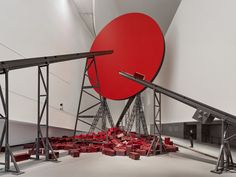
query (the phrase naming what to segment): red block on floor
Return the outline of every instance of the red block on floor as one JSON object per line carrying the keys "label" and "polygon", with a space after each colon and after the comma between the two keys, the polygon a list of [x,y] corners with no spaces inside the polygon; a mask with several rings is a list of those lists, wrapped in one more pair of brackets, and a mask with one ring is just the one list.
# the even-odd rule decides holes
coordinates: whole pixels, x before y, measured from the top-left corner
{"label": "red block on floor", "polygon": [[[22,161],[30,159],[30,154],[26,153],[22,153],[18,154],[15,154],[14,157],[16,162]],[[11,160],[12,162],[12,159]]]}
{"label": "red block on floor", "polygon": [[70,153],[71,156],[74,157],[79,157],[80,155],[80,151],[78,150],[71,150]]}
{"label": "red block on floor", "polygon": [[170,137],[165,137],[164,139],[164,143],[168,145],[170,144]]}
{"label": "red block on floor", "polygon": [[125,156],[126,154],[126,150],[117,148],[113,149],[115,150],[117,156]]}
{"label": "red block on floor", "polygon": [[136,152],[141,156],[146,156],[147,155],[147,151],[145,150],[137,149]]}
{"label": "red block on floor", "polygon": [[112,149],[108,148],[104,148],[102,151],[103,154],[111,156],[115,156],[116,154],[116,152]]}
{"label": "red block on floor", "polygon": [[139,160],[140,159],[140,155],[138,153],[134,152],[130,152],[129,154],[129,158],[133,159],[134,160]]}
{"label": "red block on floor", "polygon": [[165,148],[167,152],[176,152],[178,149],[176,146],[172,145],[165,145]]}
{"label": "red block on floor", "polygon": [[126,148],[126,154],[129,155],[129,154],[132,150],[132,145],[127,145]]}
{"label": "red block on floor", "polygon": [[[50,152],[49,155],[49,159],[55,159],[53,153]],[[57,159],[58,157],[59,159],[59,152],[54,151],[54,153]]]}

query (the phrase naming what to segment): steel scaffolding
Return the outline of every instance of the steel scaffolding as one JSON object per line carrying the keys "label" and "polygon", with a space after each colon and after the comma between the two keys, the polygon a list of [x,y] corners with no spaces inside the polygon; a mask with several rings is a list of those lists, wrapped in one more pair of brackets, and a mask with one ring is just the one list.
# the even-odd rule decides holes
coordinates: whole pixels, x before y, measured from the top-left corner
{"label": "steel scaffolding", "polygon": [[[102,97],[99,93],[98,95],[88,90],[91,90],[91,88],[93,92],[95,88],[96,89],[100,92],[100,85],[97,68],[95,57],[87,59],[87,60],[84,71],[83,78],[80,95],[77,113],[74,131],[74,136],[75,134],[76,136],[78,123],[79,121],[90,126],[90,128],[87,133],[91,133],[97,129],[103,131],[107,130],[106,129],[106,121],[108,120],[109,123],[112,128],[114,125],[112,117],[107,103],[106,98]],[[89,82],[89,77],[88,70],[93,66],[96,74],[96,78],[95,83],[94,85],[86,84],[86,81]],[[94,101],[95,99],[95,103],[84,109],[82,109],[82,106],[84,95],[90,96]],[[99,107],[96,114],[94,115],[89,114],[88,112],[90,112],[93,108],[98,107],[99,105]],[[100,119],[102,119],[102,126],[100,129],[97,125]],[[92,123],[88,122],[83,119],[93,119]]]}
{"label": "steel scaffolding", "polygon": [[137,94],[129,99],[120,116],[117,122],[116,127],[119,127],[123,119],[131,105],[134,100],[135,98],[135,100],[130,116],[125,119],[126,123],[124,129],[127,133],[131,133],[130,132],[136,119],[136,132],[139,137],[143,130],[143,134],[145,135],[149,135],[147,125],[144,113],[143,106],[140,93]]}
{"label": "steel scaffolding", "polygon": [[[46,156],[46,160],[49,160],[49,153],[52,153],[53,157],[53,160],[56,160],[56,157],[50,144],[48,139],[49,117],[49,65],[55,63],[81,59],[84,58],[94,58],[97,56],[105,55],[114,53],[112,51],[100,51],[96,52],[92,52],[69,54],[65,55],[51,56],[24,59],[5,61],[0,62],[0,74],[5,75],[5,94],[2,89],[2,85],[0,83],[0,94],[3,113],[0,113],[0,117],[4,122],[4,124],[0,142],[0,147],[1,149],[5,138],[5,158],[4,162],[0,164],[5,166],[5,172],[13,171],[10,168],[10,157],[15,167],[14,172],[18,174],[21,172],[16,162],[13,154],[10,147],[9,142],[9,97],[8,99],[9,91],[9,71],[13,70],[20,69],[37,66],[38,68],[38,114],[37,128],[36,147],[36,159],[39,159],[39,155],[40,139],[45,149]],[[45,127],[45,135],[43,135],[41,127]],[[42,123],[43,116],[45,119],[45,124]],[[43,106],[41,108],[41,101],[43,102]],[[42,86],[43,90],[40,90]]]}
{"label": "steel scaffolding", "polygon": [[233,161],[233,159],[231,153],[229,141],[234,139],[236,138],[236,134],[231,135],[227,135],[228,126],[230,125],[235,127],[236,125],[236,116],[230,114],[215,108],[203,103],[197,101],[180,94],[174,92],[159,86],[143,79],[137,78],[130,74],[124,72],[120,72],[120,76],[121,75],[127,78],[147,87],[153,89],[154,92],[160,93],[171,98],[181,102],[196,109],[197,110],[193,116],[193,118],[203,123],[207,123],[211,122],[216,118],[220,119],[222,122],[222,129],[221,136],[222,138],[221,147],[217,163],[215,169],[211,171],[217,173],[222,173],[223,171],[234,170],[236,169],[236,165]]}

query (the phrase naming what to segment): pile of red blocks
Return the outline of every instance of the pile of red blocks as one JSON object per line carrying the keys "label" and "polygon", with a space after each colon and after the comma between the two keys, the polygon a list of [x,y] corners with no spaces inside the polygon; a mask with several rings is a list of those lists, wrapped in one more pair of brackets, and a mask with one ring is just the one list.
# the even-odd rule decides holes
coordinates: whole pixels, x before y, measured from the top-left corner
{"label": "pile of red blocks", "polygon": [[[89,153],[102,152],[102,154],[110,156],[127,156],[132,159],[136,160],[140,159],[140,156],[146,156],[149,151],[152,152],[150,149],[154,136],[150,135],[147,136],[141,135],[138,136],[135,132],[131,132],[127,135],[124,131],[114,127],[105,132],[101,132],[88,134],[82,134],[72,137],[67,137],[65,136],[61,138],[50,138],[50,141],[54,150],[67,150],[70,155],[74,157],[79,157],[81,153]],[[178,147],[175,146],[169,137],[165,137],[163,144],[165,152],[174,152],[178,151]],[[159,150],[160,146],[159,144],[156,149]]]}

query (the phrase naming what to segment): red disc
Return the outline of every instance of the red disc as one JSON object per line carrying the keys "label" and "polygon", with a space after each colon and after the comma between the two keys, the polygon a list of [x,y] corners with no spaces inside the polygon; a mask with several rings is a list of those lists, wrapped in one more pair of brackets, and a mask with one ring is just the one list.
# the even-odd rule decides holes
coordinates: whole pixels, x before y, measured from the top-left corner
{"label": "red disc", "polygon": [[[96,57],[97,72],[100,85],[100,89],[96,88],[94,89],[104,97],[115,100],[119,100],[126,99],[142,91],[144,87],[119,75],[119,71],[123,71],[132,74],[136,72],[144,75],[147,81],[152,81],[157,74],[162,64],[165,50],[165,42],[159,25],[150,17],[144,14],[138,13],[129,13],[116,18],[103,28],[101,32],[97,36],[93,43],[90,51],[113,50],[114,54]],[[93,65],[88,71],[90,82],[93,86],[96,85],[96,73]]]}

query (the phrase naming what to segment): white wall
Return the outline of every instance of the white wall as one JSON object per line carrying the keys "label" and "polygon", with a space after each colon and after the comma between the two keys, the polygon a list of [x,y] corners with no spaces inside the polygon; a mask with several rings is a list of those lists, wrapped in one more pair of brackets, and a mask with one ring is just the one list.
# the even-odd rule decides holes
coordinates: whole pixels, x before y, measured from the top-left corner
{"label": "white wall", "polygon": [[[34,0],[2,0],[0,3],[0,55],[1,61],[8,60],[41,56],[57,55],[64,54],[89,51],[92,40],[92,37],[81,19],[75,6],[72,0],[46,0],[42,1]],[[52,126],[73,129],[76,115],[83,72],[85,60],[67,62],[62,64],[54,64],[50,65],[50,125]],[[9,72],[10,81],[9,85],[10,93],[10,119],[23,122],[36,123],[37,119],[37,67],[13,71]],[[64,112],[58,109],[61,102],[64,106]],[[2,76],[0,76],[2,81]]]}
{"label": "white wall", "polygon": [[[167,50],[165,59],[163,66],[159,75],[157,83],[167,88],[225,111],[235,115],[236,113],[236,76],[235,78],[236,72],[235,68],[236,64],[236,25],[235,21],[236,13],[235,9],[236,5],[236,0],[182,0],[177,12],[166,34],[166,42]],[[169,99],[163,96],[162,101],[163,114],[162,114],[164,122],[175,122],[192,121],[193,109],[175,101]]]}

